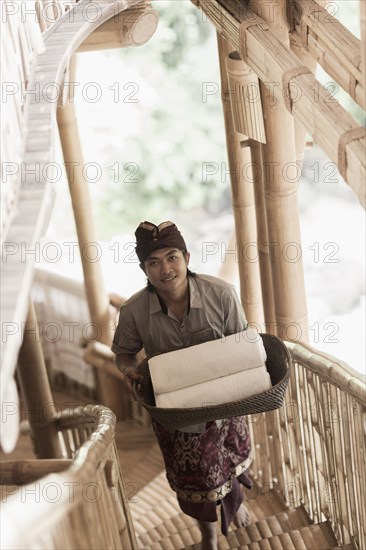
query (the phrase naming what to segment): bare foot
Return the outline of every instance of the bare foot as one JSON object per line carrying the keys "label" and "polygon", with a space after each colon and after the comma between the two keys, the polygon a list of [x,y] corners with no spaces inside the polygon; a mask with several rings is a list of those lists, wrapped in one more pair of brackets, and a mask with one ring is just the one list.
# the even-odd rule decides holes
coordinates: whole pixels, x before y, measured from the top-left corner
{"label": "bare foot", "polygon": [[245,527],[249,524],[250,520],[250,516],[249,512],[246,507],[242,504],[241,504],[235,516],[233,521],[236,527],[240,528],[241,527]]}
{"label": "bare foot", "polygon": [[217,550],[218,546],[217,545],[216,522],[208,522],[198,521],[198,524],[201,531],[202,537],[201,546],[201,550]]}

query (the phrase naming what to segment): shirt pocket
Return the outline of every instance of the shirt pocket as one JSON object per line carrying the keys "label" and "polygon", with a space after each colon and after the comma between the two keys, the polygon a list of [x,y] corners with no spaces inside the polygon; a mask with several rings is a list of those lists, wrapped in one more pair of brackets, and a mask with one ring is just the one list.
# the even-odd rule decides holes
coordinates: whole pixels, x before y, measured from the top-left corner
{"label": "shirt pocket", "polygon": [[211,325],[207,324],[202,328],[198,331],[193,332],[192,335],[192,345],[202,344],[202,343],[214,340],[218,337],[217,336],[214,329]]}

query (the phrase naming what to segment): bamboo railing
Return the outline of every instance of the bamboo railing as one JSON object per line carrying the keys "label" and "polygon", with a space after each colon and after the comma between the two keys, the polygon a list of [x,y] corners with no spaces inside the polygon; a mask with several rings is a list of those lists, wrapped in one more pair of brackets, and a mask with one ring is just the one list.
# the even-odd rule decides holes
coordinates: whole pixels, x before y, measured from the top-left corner
{"label": "bamboo railing", "polygon": [[96,340],[98,335],[93,324],[89,319],[85,290],[81,282],[44,270],[36,269],[33,283],[32,292],[38,322],[41,341],[47,368],[47,373],[53,388],[71,390],[95,400],[96,393],[95,371],[83,360],[84,348],[88,343]]}
{"label": "bamboo railing", "polygon": [[294,363],[285,404],[280,410],[251,417],[250,426],[252,438],[254,476],[262,488],[276,488],[291,507],[303,505],[315,523],[329,519],[339,544],[354,543],[358,549],[366,548],[366,507],[364,497],[366,493],[366,450],[363,424],[366,411],[366,384],[362,376],[337,360],[310,347],[299,344],[287,343]]}
{"label": "bamboo railing", "polygon": [[[23,548],[35,548],[39,549],[62,548],[99,549],[103,548],[128,550],[137,548],[136,541],[114,440],[115,428],[115,417],[110,410],[101,406],[87,406],[63,411],[57,422],[66,468],[62,473],[52,473],[35,481],[37,472],[47,473],[54,467],[53,472],[60,472],[63,468],[62,459],[54,461],[34,461],[34,466],[28,461],[27,467],[19,468],[18,463],[14,463],[13,471],[2,462],[3,469],[2,484],[12,484],[2,500],[1,517],[1,547],[9,550]],[[28,480],[28,485],[19,485]]]}
{"label": "bamboo railing", "polygon": [[[364,499],[366,492],[366,450],[363,424],[366,412],[366,383],[363,377],[338,360],[303,344],[287,343],[293,360],[291,378],[284,406],[279,410],[249,416],[252,450],[252,474],[257,483],[258,492],[248,493],[247,498],[260,504],[260,498],[266,498],[268,489],[275,489],[291,508],[303,505],[312,520],[317,524],[328,519],[340,545],[352,543],[359,549],[365,548],[366,505]],[[104,368],[107,362],[112,374],[113,360],[111,351],[98,342],[87,347],[86,360],[98,368]],[[134,421],[147,427],[149,420],[144,409],[136,408],[133,415]]]}
{"label": "bamboo railing", "polygon": [[[246,496],[260,505],[260,498],[266,499],[267,489],[275,489],[291,508],[303,505],[313,522],[329,521],[340,545],[352,543],[359,549],[365,548],[366,505],[363,498],[366,491],[366,452],[363,423],[366,412],[366,383],[363,377],[336,359],[303,344],[287,343],[293,362],[290,382],[284,406],[280,410],[249,416],[252,447],[252,473],[258,488]],[[3,548],[106,548],[99,541],[98,523],[106,526],[110,548],[132,548],[128,510],[123,491],[123,483],[119,477],[114,444],[114,415],[101,406],[88,406],[62,413],[56,422],[59,433],[63,458],[12,464],[3,463],[2,483],[8,485],[8,494],[2,511],[7,527],[3,534]],[[96,368],[104,369],[119,376],[114,364],[113,353],[104,345],[97,342],[89,344],[85,350],[85,360]],[[130,412],[125,402],[124,417],[148,428],[149,420],[144,409],[136,407]],[[112,465],[113,461],[117,470],[118,484],[109,488],[108,481]],[[94,547],[86,532],[87,527],[96,541]],[[34,494],[40,495],[39,506],[34,506]],[[39,481],[39,475],[58,471]],[[121,303],[121,298],[114,296],[112,300],[116,305]],[[73,496],[71,501],[66,499],[64,491]],[[20,520],[17,505],[23,506]],[[114,526],[116,522],[120,525],[119,536]],[[50,503],[57,496],[60,501]],[[23,488],[16,486],[28,482]]]}

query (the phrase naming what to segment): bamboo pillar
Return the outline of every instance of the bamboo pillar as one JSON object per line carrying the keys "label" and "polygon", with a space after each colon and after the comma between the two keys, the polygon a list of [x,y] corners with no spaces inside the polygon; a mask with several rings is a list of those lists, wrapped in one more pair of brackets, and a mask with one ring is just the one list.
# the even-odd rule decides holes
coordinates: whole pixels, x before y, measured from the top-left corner
{"label": "bamboo pillar", "polygon": [[25,404],[32,436],[35,446],[35,451],[38,458],[61,458],[62,454],[56,425],[57,413],[51,392],[48,379],[34,306],[32,301],[30,301],[28,316],[25,324],[23,342],[20,350],[18,362],[18,376]]}
{"label": "bamboo pillar", "polygon": [[226,67],[226,58],[232,50],[229,43],[218,33],[218,46],[222,87],[222,96],[229,166],[231,173],[231,183],[233,207],[237,241],[237,248],[239,260],[240,291],[242,303],[248,322],[264,327],[258,260],[250,261],[248,243],[256,245],[257,241],[255,218],[254,195],[252,182],[245,179],[246,165],[250,164],[250,152],[248,148],[242,149],[241,144],[242,136],[235,131],[233,121],[230,102],[234,100],[230,95]]}
{"label": "bamboo pillar", "polygon": [[[297,198],[297,191],[299,172],[296,160],[294,125],[292,114],[274,97],[273,90],[261,84],[262,101],[267,142],[263,147],[263,157],[265,172],[265,189],[268,230],[272,257],[272,271],[276,320],[279,337],[289,340],[308,341],[308,332],[307,313]],[[260,0],[253,0],[251,6],[253,10],[260,14],[277,37],[283,41],[288,42],[288,24],[286,18],[286,4],[285,0],[268,2],[265,10]]]}
{"label": "bamboo pillar", "polygon": [[[91,261],[88,257],[88,248],[94,243],[98,243],[93,219],[93,213],[92,202],[87,183],[84,178],[83,173],[84,162],[80,140],[78,132],[74,104],[67,99],[64,106],[57,109],[57,115],[65,166],[72,166],[73,170],[68,173],[69,186],[78,238],[85,284],[86,294],[91,322],[95,323],[99,341],[107,345],[111,345],[112,337],[110,326],[110,311],[109,298],[103,280],[101,266],[99,261]],[[115,410],[118,406],[120,395],[120,388],[114,377],[97,369],[98,391],[101,402]],[[70,81],[75,81],[75,58],[72,58],[70,64]]]}
{"label": "bamboo pillar", "polygon": [[262,144],[254,140],[250,140],[250,146],[253,169],[252,173],[254,188],[257,228],[260,274],[263,303],[265,332],[272,334],[277,335],[277,330],[272,277],[272,258],[269,243],[267,219],[264,190],[264,172]]}
{"label": "bamboo pillar", "polygon": [[[218,273],[218,277],[232,284],[235,280],[235,277],[237,273],[237,261],[236,254],[230,254],[225,258],[225,262],[222,262]],[[231,233],[229,241],[228,251],[237,251],[237,240],[235,228]]]}

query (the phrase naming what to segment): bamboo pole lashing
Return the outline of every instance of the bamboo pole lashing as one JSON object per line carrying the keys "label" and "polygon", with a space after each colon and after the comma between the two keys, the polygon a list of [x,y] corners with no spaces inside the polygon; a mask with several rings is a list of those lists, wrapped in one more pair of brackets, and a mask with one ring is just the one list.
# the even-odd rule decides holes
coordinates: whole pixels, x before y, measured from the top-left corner
{"label": "bamboo pole lashing", "polygon": [[346,149],[347,145],[353,141],[364,139],[366,138],[366,128],[358,128],[352,128],[348,130],[341,135],[339,139],[338,146],[338,168],[341,175],[345,180],[347,176],[347,162],[348,164],[347,155],[347,151]]}
{"label": "bamboo pole lashing", "polygon": [[284,96],[284,102],[286,107],[288,111],[292,114],[293,108],[293,99],[291,95],[291,80],[301,75],[306,74],[312,74],[308,67],[304,65],[299,65],[288,70],[283,73],[282,78],[282,84]]}

